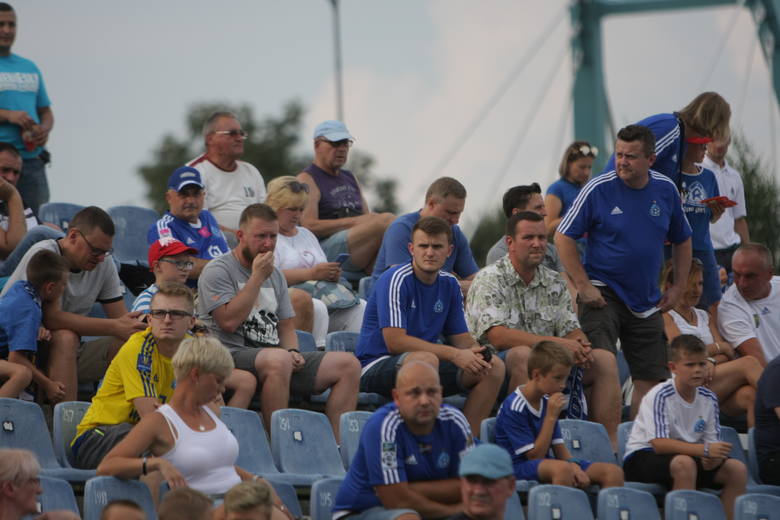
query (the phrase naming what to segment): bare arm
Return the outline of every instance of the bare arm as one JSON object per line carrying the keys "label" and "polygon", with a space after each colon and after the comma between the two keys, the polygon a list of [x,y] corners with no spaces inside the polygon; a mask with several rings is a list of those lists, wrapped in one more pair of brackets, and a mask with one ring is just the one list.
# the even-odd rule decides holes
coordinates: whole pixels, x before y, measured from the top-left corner
{"label": "bare arm", "polygon": [[[62,329],[71,330],[82,336],[111,336],[126,339],[134,333],[145,329],[146,325],[138,319],[142,312],[133,312],[127,313],[118,318],[95,318],[67,312],[61,309],[59,301],[55,302],[44,303],[43,312],[43,321],[46,328],[53,331]],[[120,303],[123,307],[123,302],[119,301],[111,303]],[[118,308],[115,306],[110,309]]]}
{"label": "bare arm", "polygon": [[558,225],[562,219],[561,215],[562,203],[557,195],[547,194],[544,202],[547,215],[545,217],[545,224],[548,236],[552,236],[556,231]]}
{"label": "bare arm", "polygon": [[405,329],[390,327],[386,327],[381,330],[390,354],[400,354],[406,352],[425,351],[430,352],[437,356],[440,360],[449,361],[471,374],[478,375],[490,368],[491,364],[485,361],[479,353],[485,349],[473,341],[468,333],[452,336],[458,342],[456,346],[443,345],[426,341],[407,334]]}
{"label": "bare arm", "polygon": [[663,313],[670,310],[685,292],[692,258],[692,252],[691,239],[690,237],[683,242],[672,246],[672,262],[675,275],[673,284],[667,288],[658,304],[658,306]]}
{"label": "bare arm", "polygon": [[[704,457],[705,443],[690,443],[676,439],[666,438],[657,438],[650,441],[650,442],[656,454],[682,454],[694,457]],[[725,458],[729,454],[731,446],[728,442],[711,442],[709,445],[709,457],[716,458]]]}
{"label": "bare arm", "polygon": [[282,270],[288,285],[290,286],[305,282],[309,280],[323,280],[337,282],[341,273],[340,265],[336,262],[324,262],[315,265],[310,268],[286,269]]}
{"label": "bare arm", "polygon": [[6,202],[8,217],[8,229],[4,230],[0,227],[0,257],[4,258],[11,254],[11,253],[24,236],[27,230],[22,199],[19,193],[13,185],[1,178],[0,179],[0,199]]}
{"label": "bare arm", "polygon": [[555,427],[560,413],[563,408],[565,402],[565,398],[562,393],[558,392],[549,396],[545,416],[542,422],[542,426],[534,442],[534,447],[525,453],[529,460],[544,458],[550,448]]}
{"label": "bare arm", "polygon": [[767,362],[764,356],[761,345],[758,339],[754,337],[745,341],[736,347],[736,349],[742,357],[749,355],[755,357],[764,368],[766,366]]}
{"label": "bare arm", "polygon": [[150,397],[139,397],[132,400],[132,403],[135,409],[138,413],[140,418],[144,418],[148,414],[153,412],[157,409],[160,404],[157,398]]}
{"label": "bare arm", "polygon": [[27,367],[32,372],[33,380],[44,392],[49,399],[54,402],[58,402],[65,398],[65,387],[64,383],[50,379],[34,364],[30,360],[23,352],[17,351],[9,351],[8,356],[8,361]]}
{"label": "bare arm", "polygon": [[734,227],[735,232],[740,236],[741,242],[742,244],[746,244],[750,242],[750,236],[749,232],[748,223],[745,217],[735,220]]}
{"label": "bare arm", "polygon": [[[440,518],[449,516],[458,513],[462,508],[459,503],[451,504],[447,504],[433,500],[422,493],[413,488],[406,482],[396,484],[376,486],[375,490],[384,508],[393,509],[406,508],[415,510],[424,518]],[[437,484],[442,481],[434,481],[427,484]]]}
{"label": "bare arm", "polygon": [[573,283],[583,304],[595,307],[604,307],[606,303],[601,294],[600,290],[593,286],[585,270],[576,247],[575,240],[557,231],[556,230],[554,242],[558,250],[559,256],[567,274]]}
{"label": "bare arm", "polygon": [[[301,224],[312,232],[319,238],[326,237],[344,229],[348,229],[354,226],[360,221],[361,217],[349,217],[337,219],[329,219],[325,220],[319,218],[319,210],[320,192],[315,181],[308,172],[302,172],[297,175],[298,181],[309,185],[309,193],[308,200],[301,219]],[[364,205],[364,213],[368,207]]]}

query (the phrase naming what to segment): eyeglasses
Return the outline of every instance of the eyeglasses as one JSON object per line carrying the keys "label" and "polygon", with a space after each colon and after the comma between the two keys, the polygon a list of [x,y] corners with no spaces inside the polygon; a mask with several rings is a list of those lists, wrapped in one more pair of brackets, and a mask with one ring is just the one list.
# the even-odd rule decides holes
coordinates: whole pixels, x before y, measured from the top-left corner
{"label": "eyeglasses", "polygon": [[188,271],[194,268],[194,262],[190,261],[186,261],[174,260],[162,258],[158,262],[164,262],[172,264],[176,266],[179,270],[184,271]]}
{"label": "eyeglasses", "polygon": [[588,145],[581,145],[572,150],[572,156],[580,155],[584,157],[588,156],[596,158],[598,154],[598,148],[594,146]]}
{"label": "eyeglasses", "polygon": [[309,193],[309,187],[307,184],[296,181],[291,181],[286,185],[293,193],[297,194],[301,192]]}
{"label": "eyeglasses", "polygon": [[350,148],[353,144],[353,141],[349,139],[344,139],[337,141],[330,141],[326,139],[318,139],[321,141],[327,143],[333,147],[335,148],[344,147]]}
{"label": "eyeglasses", "polygon": [[233,138],[239,137],[243,139],[248,139],[248,133],[242,130],[231,129],[233,130],[224,130],[214,131],[211,133],[222,135],[227,135]]}
{"label": "eyeglasses", "polygon": [[90,249],[90,254],[96,258],[110,254],[114,249],[109,249],[107,250],[95,247],[90,243],[86,237],[81,231],[77,230],[79,234]]}
{"label": "eyeglasses", "polygon": [[161,309],[150,309],[149,314],[152,318],[162,320],[168,315],[172,321],[178,321],[188,317],[192,317],[194,315],[186,311],[181,310]]}

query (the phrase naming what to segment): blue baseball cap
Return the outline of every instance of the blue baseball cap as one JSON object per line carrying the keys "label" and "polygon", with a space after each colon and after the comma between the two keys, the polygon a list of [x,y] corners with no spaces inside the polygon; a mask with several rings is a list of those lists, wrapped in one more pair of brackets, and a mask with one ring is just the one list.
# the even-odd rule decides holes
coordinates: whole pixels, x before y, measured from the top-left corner
{"label": "blue baseball cap", "polygon": [[333,142],[340,141],[346,139],[354,140],[354,137],[349,132],[346,126],[343,122],[335,120],[326,120],[318,125],[315,129],[313,138],[316,140],[317,138],[322,137]]}
{"label": "blue baseball cap", "polygon": [[176,191],[179,191],[186,186],[192,184],[196,185],[201,188],[204,188],[199,172],[195,168],[184,166],[176,169],[171,175],[168,181],[168,187]]}
{"label": "blue baseball cap", "polygon": [[459,475],[463,477],[471,475],[478,475],[493,480],[513,475],[514,471],[511,458],[508,452],[503,448],[495,444],[485,443],[476,446],[465,453],[460,462]]}

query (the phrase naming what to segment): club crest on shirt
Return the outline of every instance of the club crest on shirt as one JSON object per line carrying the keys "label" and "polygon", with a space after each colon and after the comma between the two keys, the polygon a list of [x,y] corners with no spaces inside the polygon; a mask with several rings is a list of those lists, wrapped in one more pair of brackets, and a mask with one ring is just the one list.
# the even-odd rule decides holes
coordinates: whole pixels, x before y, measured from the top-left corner
{"label": "club crest on shirt", "polygon": [[383,469],[396,469],[397,465],[396,444],[389,442],[383,442],[382,445],[381,461]]}
{"label": "club crest on shirt", "polygon": [[753,314],[753,319],[755,328],[758,328],[760,325],[760,318],[758,314],[756,313]]}
{"label": "club crest on shirt", "polygon": [[705,431],[706,422],[705,422],[703,418],[700,417],[696,422],[694,426],[694,432],[699,433]]}
{"label": "club crest on shirt", "polygon": [[656,202],[655,200],[651,205],[649,210],[649,214],[654,217],[656,217],[660,216],[661,212],[661,208],[660,207]]}
{"label": "club crest on shirt", "polygon": [[437,462],[437,467],[440,468],[445,468],[449,466],[450,459],[448,453],[444,452],[442,452],[439,456]]}
{"label": "club crest on shirt", "polygon": [[444,308],[442,301],[438,298],[434,305],[433,309],[435,313],[439,313],[443,312],[443,308]]}

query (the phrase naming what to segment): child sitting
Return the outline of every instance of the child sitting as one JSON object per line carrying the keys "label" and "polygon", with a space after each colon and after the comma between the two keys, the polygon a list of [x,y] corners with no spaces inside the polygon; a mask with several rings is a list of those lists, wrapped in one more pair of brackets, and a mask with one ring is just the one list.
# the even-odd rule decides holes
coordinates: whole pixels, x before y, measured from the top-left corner
{"label": "child sitting", "polygon": [[605,487],[622,486],[624,482],[622,469],[615,464],[599,463],[573,458],[565,445],[557,422],[560,412],[566,407],[566,399],[562,392],[573,363],[572,355],[568,349],[552,341],[541,341],[532,349],[527,365],[529,380],[525,385],[519,387],[505,399],[498,413],[496,424],[496,443],[508,450],[512,456],[515,475],[518,479],[535,480],[545,483],[584,488],[593,483]]}
{"label": "child sitting", "polygon": [[720,441],[718,397],[704,386],[707,360],[707,347],[697,336],[681,335],[672,340],[669,367],[673,374],[672,378],[655,386],[643,397],[626,446],[626,453],[623,463],[627,480],[662,484],[674,489],[722,488],[721,500],[730,519],[732,515],[735,498],[745,492],[747,477],[745,465],[741,461],[727,457],[732,447],[730,443]]}

